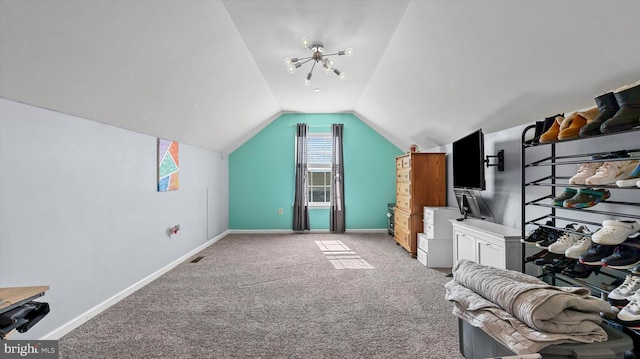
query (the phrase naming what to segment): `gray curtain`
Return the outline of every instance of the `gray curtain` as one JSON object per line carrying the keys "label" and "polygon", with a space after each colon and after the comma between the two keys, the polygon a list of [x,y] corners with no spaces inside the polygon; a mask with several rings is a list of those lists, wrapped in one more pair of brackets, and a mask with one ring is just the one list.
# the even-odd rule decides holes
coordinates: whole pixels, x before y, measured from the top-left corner
{"label": "gray curtain", "polygon": [[296,160],[295,183],[295,193],[293,209],[293,230],[298,231],[309,230],[310,226],[309,222],[308,201],[306,196],[307,180],[307,140],[308,128],[307,124],[299,123],[297,124],[296,143]]}
{"label": "gray curtain", "polygon": [[332,124],[332,172],[330,208],[330,231],[337,233],[345,233],[345,228],[344,194],[344,181],[343,158],[343,148],[342,144],[343,140],[343,124]]}

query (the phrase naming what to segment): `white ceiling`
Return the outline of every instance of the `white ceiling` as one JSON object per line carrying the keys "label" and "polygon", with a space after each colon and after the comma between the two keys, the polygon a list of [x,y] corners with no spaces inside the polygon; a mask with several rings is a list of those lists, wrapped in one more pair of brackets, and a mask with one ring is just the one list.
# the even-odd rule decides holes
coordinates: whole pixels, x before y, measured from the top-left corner
{"label": "white ceiling", "polygon": [[[595,105],[594,96],[640,79],[640,1],[539,1],[474,0],[306,1],[281,0],[89,1],[61,0],[46,1],[0,0],[0,97],[222,152],[232,151],[282,113],[296,112],[317,113],[352,112],[402,149],[414,143],[425,149],[449,143],[478,127],[491,132],[539,120],[550,115]],[[334,75],[315,69],[310,88],[303,85],[306,66],[294,74],[285,72],[284,57],[303,57],[310,53],[299,45],[303,36],[324,43],[326,54],[353,47],[353,57],[334,57],[336,67],[349,75],[343,83]]]}

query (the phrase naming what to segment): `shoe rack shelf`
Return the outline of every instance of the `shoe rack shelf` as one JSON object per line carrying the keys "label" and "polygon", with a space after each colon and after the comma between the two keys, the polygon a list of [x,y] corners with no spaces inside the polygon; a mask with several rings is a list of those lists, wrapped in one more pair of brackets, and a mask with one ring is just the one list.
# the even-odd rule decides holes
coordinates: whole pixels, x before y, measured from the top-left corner
{"label": "shoe rack shelf", "polygon": [[[606,202],[605,210],[599,209],[597,205],[589,208],[571,208],[561,207],[550,204],[550,200],[555,197],[565,188],[582,188],[586,186],[569,184],[570,177],[557,171],[561,166],[580,165],[587,162],[596,162],[617,161],[635,159],[640,160],[640,148],[626,148],[617,150],[634,154],[628,157],[601,159],[592,159],[592,157],[618,151],[594,152],[592,147],[588,152],[577,150],[567,150],[559,154],[559,144],[581,141],[588,141],[593,138],[607,137],[605,141],[615,143],[617,136],[633,132],[640,134],[640,128],[580,138],[542,143],[531,143],[525,140],[528,136],[530,131],[536,129],[534,124],[523,129],[521,158],[522,168],[522,238],[526,238],[527,231],[540,227],[571,233],[581,234],[556,224],[560,223],[576,223],[588,226],[592,233],[602,226],[602,220],[614,218],[640,220],[640,201],[632,200],[639,197],[640,187],[618,187],[614,185],[599,185],[590,187],[609,190],[612,195]],[[554,281],[558,279],[571,284],[589,287],[595,295],[608,294],[607,290],[595,285],[589,281],[576,278],[561,273],[543,272]],[[614,279],[623,279],[628,271],[611,269],[597,273]],[[526,271],[525,255],[527,247],[533,244],[522,243],[523,256],[522,271]],[[536,151],[538,156],[532,161],[527,155],[529,151]],[[552,225],[545,224],[550,220]],[[635,193],[629,196],[625,193]],[[572,146],[578,148],[586,146]]]}
{"label": "shoe rack shelf", "polygon": [[[627,219],[640,220],[640,187],[618,187],[614,185],[587,186],[597,189],[607,189],[612,196],[604,202],[606,206],[597,205],[586,208],[569,208],[551,205],[551,200],[566,188],[582,188],[586,186],[570,184],[567,167],[572,165],[576,168],[583,163],[590,162],[620,161],[634,159],[640,160],[640,148],[619,148],[612,151],[604,151],[617,146],[618,136],[625,136],[621,142],[637,147],[639,143],[640,128],[623,131],[567,140],[542,143],[532,143],[524,139],[531,137],[529,131],[535,130],[535,124],[525,128],[522,133],[521,169],[522,181],[522,239],[526,238],[529,231],[540,227],[558,231],[584,235],[564,227],[565,222],[586,225],[592,234],[602,226],[602,220],[615,218],[623,220]],[[594,296],[601,297],[608,296],[611,290],[624,280],[629,270],[596,267],[587,278],[579,278],[561,273],[552,272],[530,263],[543,271],[541,277],[548,278],[551,284],[555,285],[557,280],[570,285],[589,288]],[[636,351],[640,352],[640,328],[622,328],[620,323],[610,323],[631,335],[636,343]],[[631,153],[631,157],[601,159],[592,159],[592,157],[619,151]],[[522,272],[526,272],[526,248],[535,245],[522,240]],[[576,143],[571,145],[563,145],[571,142]],[[602,276],[595,280],[594,275]],[[601,152],[592,152],[600,149],[604,150]],[[607,137],[600,140],[594,140],[602,137]]]}

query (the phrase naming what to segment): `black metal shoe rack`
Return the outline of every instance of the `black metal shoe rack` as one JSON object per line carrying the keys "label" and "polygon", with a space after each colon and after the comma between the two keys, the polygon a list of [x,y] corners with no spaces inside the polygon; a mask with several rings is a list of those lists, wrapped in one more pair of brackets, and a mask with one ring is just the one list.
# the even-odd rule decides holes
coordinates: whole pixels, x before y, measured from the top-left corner
{"label": "black metal shoe rack", "polygon": [[[624,158],[591,160],[592,156],[603,155],[616,151],[615,149],[602,152],[590,152],[599,149],[601,144],[606,143],[608,147],[615,147],[617,137],[630,132],[635,134],[624,135],[637,147],[640,142],[633,139],[640,139],[640,129],[547,143],[531,143],[525,139],[531,137],[529,131],[535,130],[535,124],[525,128],[522,134],[521,167],[522,183],[522,238],[526,238],[527,233],[540,227],[555,229],[564,232],[578,233],[565,228],[564,223],[574,223],[586,225],[592,233],[601,227],[603,219],[640,219],[640,187],[620,188],[614,185],[590,187],[610,190],[611,198],[607,199],[605,206],[597,205],[589,208],[577,209],[552,206],[550,201],[566,188],[580,188],[586,186],[569,184],[569,170],[576,169],[583,163],[636,159],[640,159],[640,155]],[[603,298],[624,279],[628,271],[602,268],[595,279],[593,272],[589,278],[576,278],[560,273],[549,272],[542,269],[542,279],[553,285],[558,281],[571,285],[589,288],[594,296]],[[523,241],[522,273],[526,271],[528,265],[543,268],[531,263],[525,263],[526,249],[533,245]],[[633,329],[624,332],[633,332],[634,341],[640,342],[640,330]],[[640,152],[639,148],[617,148],[631,152]],[[610,285],[602,285],[606,280]],[[640,348],[637,343],[635,352]],[[548,220],[552,225],[547,225]]]}

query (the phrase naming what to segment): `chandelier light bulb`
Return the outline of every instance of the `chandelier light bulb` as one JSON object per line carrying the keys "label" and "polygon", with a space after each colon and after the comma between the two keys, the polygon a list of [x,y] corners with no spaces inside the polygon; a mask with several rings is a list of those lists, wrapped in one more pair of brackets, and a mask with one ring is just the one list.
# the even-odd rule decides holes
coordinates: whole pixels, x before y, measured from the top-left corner
{"label": "chandelier light bulb", "polygon": [[338,75],[340,81],[344,81],[346,79],[346,75],[345,73],[340,71],[340,70],[334,68],[333,70],[336,75]]}
{"label": "chandelier light bulb", "polygon": [[296,65],[292,64],[288,64],[290,65],[287,65],[287,71],[292,74],[295,73],[296,69]]}
{"label": "chandelier light bulb", "polygon": [[344,55],[350,58],[353,53],[353,48],[347,48],[346,50],[345,48]]}
{"label": "chandelier light bulb", "polygon": [[303,37],[301,40],[301,45],[305,48],[309,48],[309,47],[311,43],[310,39],[307,37]]}

